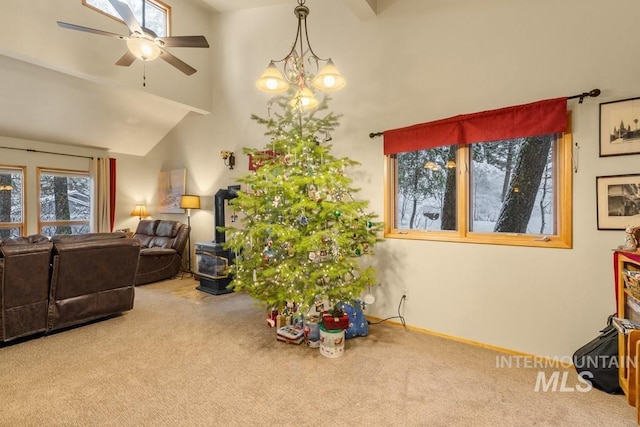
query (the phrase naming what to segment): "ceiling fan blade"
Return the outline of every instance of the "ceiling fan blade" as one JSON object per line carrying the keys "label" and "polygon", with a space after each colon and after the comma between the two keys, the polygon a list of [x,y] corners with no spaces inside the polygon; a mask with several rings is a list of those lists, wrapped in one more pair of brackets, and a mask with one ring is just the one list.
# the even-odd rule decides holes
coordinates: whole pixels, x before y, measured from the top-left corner
{"label": "ceiling fan blade", "polygon": [[135,32],[142,34],[145,34],[141,27],[128,5],[120,1],[116,0],[108,0],[109,2],[121,17],[132,33]]}
{"label": "ceiling fan blade", "polygon": [[187,75],[193,75],[197,70],[171,54],[165,50],[161,49],[160,58],[167,62]]}
{"label": "ceiling fan blade", "polygon": [[116,62],[116,65],[121,66],[129,66],[135,61],[136,57],[136,56],[131,53],[131,52],[127,50],[125,54]]}
{"label": "ceiling fan blade", "polygon": [[110,37],[117,38],[125,40],[129,37],[118,34],[109,32],[87,27],[82,26],[68,23],[59,21],[57,21],[58,26],[63,28],[81,31]]}
{"label": "ceiling fan blade", "polygon": [[210,47],[207,40],[204,36],[170,36],[168,37],[157,37],[156,40],[159,40],[163,43],[165,47],[183,47],[206,48]]}

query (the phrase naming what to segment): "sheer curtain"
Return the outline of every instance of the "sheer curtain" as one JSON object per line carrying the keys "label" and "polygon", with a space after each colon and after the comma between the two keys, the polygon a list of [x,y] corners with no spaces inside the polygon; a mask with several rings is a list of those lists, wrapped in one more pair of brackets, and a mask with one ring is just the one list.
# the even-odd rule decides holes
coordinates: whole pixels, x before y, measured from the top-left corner
{"label": "sheer curtain", "polygon": [[91,232],[111,232],[113,228],[115,209],[115,193],[116,187],[115,183],[116,167],[116,159],[110,158],[92,158],[90,172],[93,183],[93,194],[94,206],[91,223]]}

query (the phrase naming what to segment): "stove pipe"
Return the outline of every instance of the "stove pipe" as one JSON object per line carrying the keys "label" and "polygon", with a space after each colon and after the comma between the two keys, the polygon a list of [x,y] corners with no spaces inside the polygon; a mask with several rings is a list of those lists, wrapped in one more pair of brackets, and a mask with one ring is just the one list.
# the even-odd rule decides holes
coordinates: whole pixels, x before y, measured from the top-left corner
{"label": "stove pipe", "polygon": [[226,189],[220,189],[215,195],[214,201],[215,215],[215,238],[214,242],[220,244],[225,242],[225,232],[217,230],[220,227],[224,227],[226,222],[225,219],[225,201],[233,199],[237,197],[237,194],[240,189],[240,185],[227,186],[229,187]]}

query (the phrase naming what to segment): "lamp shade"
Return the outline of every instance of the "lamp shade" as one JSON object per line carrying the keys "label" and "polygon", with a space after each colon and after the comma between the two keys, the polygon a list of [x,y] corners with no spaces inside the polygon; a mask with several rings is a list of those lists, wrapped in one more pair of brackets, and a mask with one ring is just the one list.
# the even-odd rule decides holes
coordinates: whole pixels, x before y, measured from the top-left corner
{"label": "lamp shade", "polygon": [[130,215],[132,216],[136,216],[140,217],[140,218],[149,216],[149,214],[145,205],[138,204],[140,205],[136,205]]}
{"label": "lamp shade", "polygon": [[185,209],[200,209],[200,197],[196,195],[186,195],[186,194],[181,196],[180,207],[180,208]]}
{"label": "lamp shade", "polygon": [[312,82],[313,86],[317,89],[324,91],[336,91],[342,89],[347,83],[331,60],[328,61],[320,70]]}
{"label": "lamp shade", "polygon": [[269,65],[257,81],[256,86],[261,90],[268,93],[279,93],[287,91],[289,85],[275,65],[272,60]]}
{"label": "lamp shade", "polygon": [[130,52],[134,55],[139,59],[143,61],[150,61],[156,59],[160,53],[160,49],[154,42],[143,37],[132,37],[127,40],[127,46]]}

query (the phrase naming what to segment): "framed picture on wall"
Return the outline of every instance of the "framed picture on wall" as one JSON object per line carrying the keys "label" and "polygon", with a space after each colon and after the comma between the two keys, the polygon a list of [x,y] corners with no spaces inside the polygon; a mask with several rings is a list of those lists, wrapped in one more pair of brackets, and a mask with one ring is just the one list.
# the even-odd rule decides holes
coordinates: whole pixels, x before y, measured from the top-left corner
{"label": "framed picture on wall", "polygon": [[597,226],[599,230],[623,230],[630,225],[640,225],[640,174],[623,175],[603,176],[596,177],[597,203]]}
{"label": "framed picture on wall", "polygon": [[186,169],[177,169],[169,171],[163,171],[159,173],[158,190],[158,195],[159,213],[184,213],[185,211],[179,207],[181,196],[185,194],[186,178]]}
{"label": "framed picture on wall", "polygon": [[633,98],[624,100],[600,103],[600,157],[635,154],[640,154],[640,98]]}

